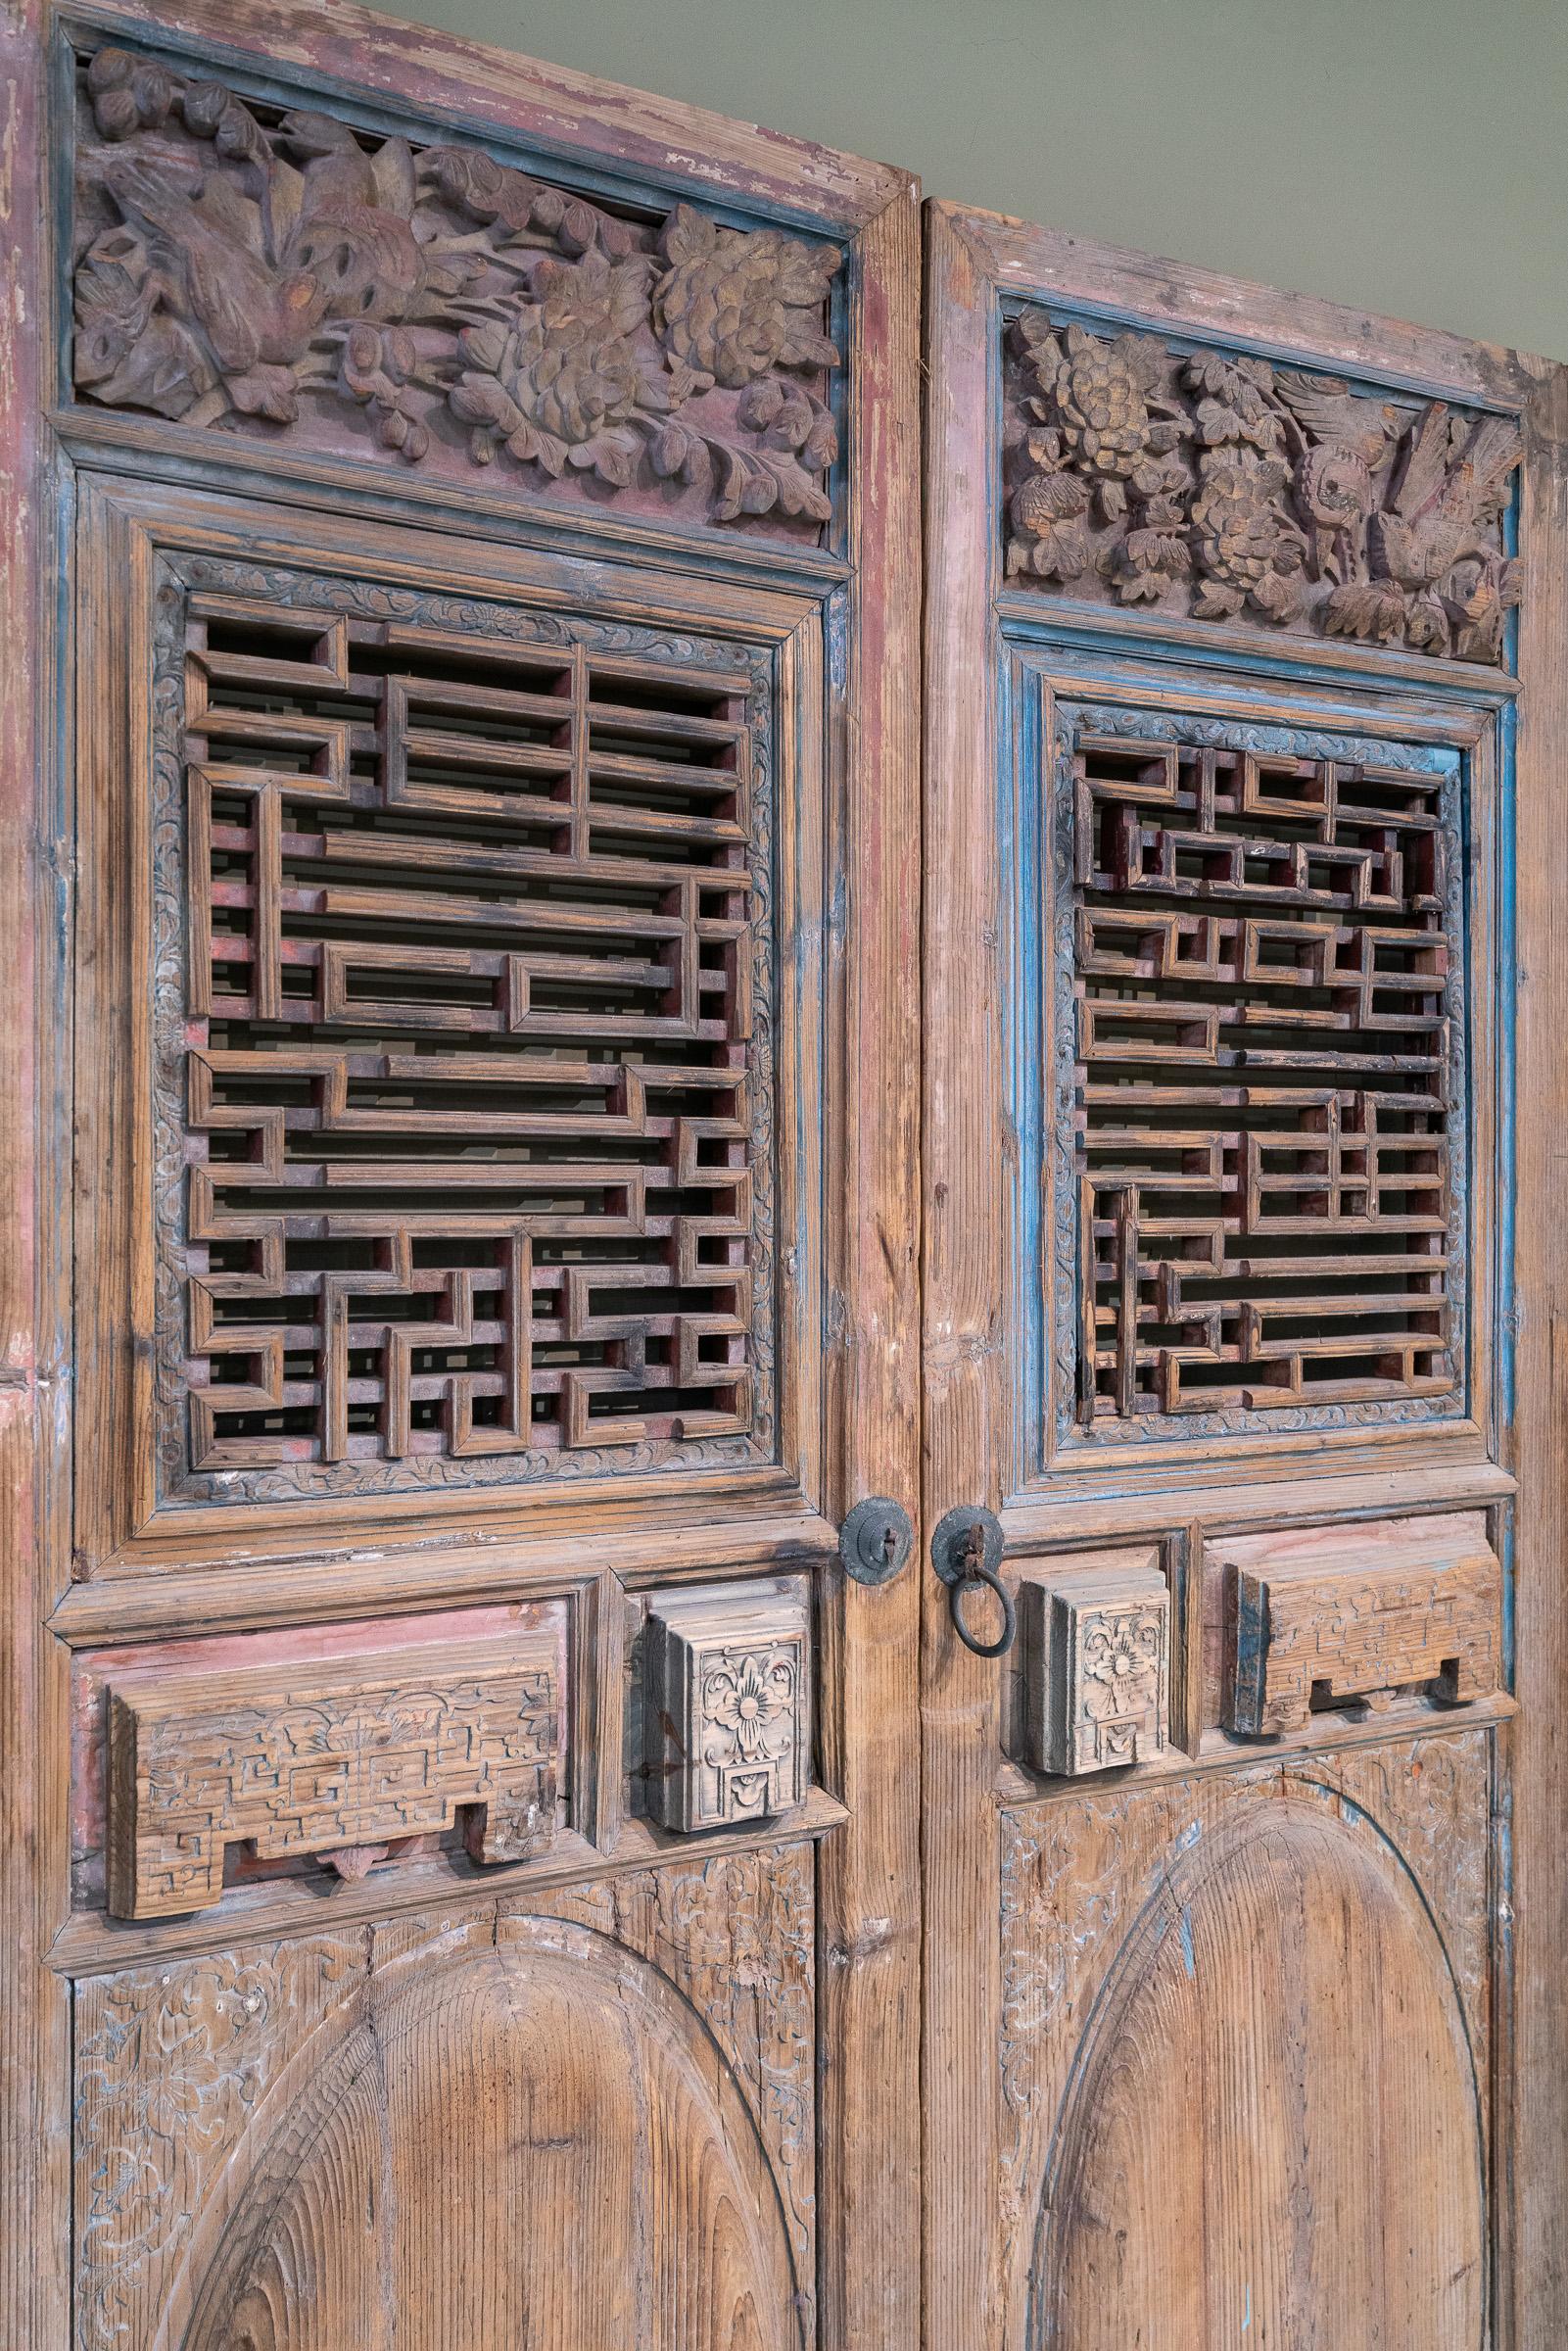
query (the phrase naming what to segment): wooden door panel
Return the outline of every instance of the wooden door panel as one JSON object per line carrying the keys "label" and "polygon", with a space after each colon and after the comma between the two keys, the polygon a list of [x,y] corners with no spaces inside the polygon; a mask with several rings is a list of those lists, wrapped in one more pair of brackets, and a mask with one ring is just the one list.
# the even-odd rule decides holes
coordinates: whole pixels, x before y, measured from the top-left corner
{"label": "wooden door panel", "polygon": [[1485,1733],[1446,1740],[1095,1794],[1048,1812],[1003,1814],[1004,2161],[1018,2199],[1017,2240],[1009,2246],[1010,2339],[1032,2345],[1261,2341],[1313,2347],[1350,2338],[1466,2351],[1483,2340],[1488,2285],[1484,2210],[1488,1991],[1483,1910],[1492,1771]]}
{"label": "wooden door panel", "polygon": [[66,893],[41,940],[40,1065],[59,1075],[29,1146],[40,1222],[70,1203],[70,1243],[44,1257],[36,1313],[70,1344],[30,1394],[39,1466],[22,1610],[32,1874],[7,1896],[23,1958],[14,2033],[36,2106],[8,2158],[34,2219],[32,2256],[5,2273],[5,2337],[39,2346],[659,2343],[674,2351],[789,2351],[906,2338],[916,2322],[917,1581],[847,1578],[835,1530],[868,1493],[914,1503],[915,1103],[859,1084],[863,1065],[918,1065],[914,421],[918,211],[907,176],[352,12],[319,22],[261,0],[252,8],[111,8],[86,27],[31,6],[4,38],[44,138],[49,217],[19,263],[50,381],[7,421],[37,456],[24,509],[60,520],[22,553],[19,650],[43,673],[28,836]]}
{"label": "wooden door panel", "polygon": [[812,1847],[784,1845],[765,1852],[630,1876],[589,1899],[567,1894],[546,1914],[507,1901],[410,1925],[315,1936],[96,1978],[77,1992],[78,2176],[83,2344],[130,2340],[308,2347],[404,2342],[511,2345],[532,2335],[592,2351],[634,2337],[673,2347],[693,2341],[793,2351],[812,2338],[814,2239]]}
{"label": "wooden door panel", "polygon": [[[1003,1658],[977,1656],[959,1635],[1005,1636],[996,1597],[927,1578],[925,1642],[927,1978],[927,2299],[933,2337],[980,2350],[1377,2341],[1504,2351],[1554,2340],[1550,2275],[1529,2261],[1560,2163],[1557,2047],[1541,1987],[1561,1919],[1562,1878],[1508,1832],[1542,1804],[1543,1743],[1560,1705],[1558,1546],[1537,1540],[1553,1445],[1519,1436],[1518,1332],[1561,1279],[1515,1152],[1538,1115],[1516,1057],[1515,1009],[1550,921],[1513,840],[1561,774],[1560,710],[1530,600],[1555,607],[1562,550],[1556,446],[1536,421],[1548,368],[938,205],[928,242],[927,635],[927,1518],[966,1520],[1018,1627]],[[1536,2077],[1514,2071],[1521,2018],[1531,2017]],[[1538,1905],[1516,1936],[1519,1867]]]}

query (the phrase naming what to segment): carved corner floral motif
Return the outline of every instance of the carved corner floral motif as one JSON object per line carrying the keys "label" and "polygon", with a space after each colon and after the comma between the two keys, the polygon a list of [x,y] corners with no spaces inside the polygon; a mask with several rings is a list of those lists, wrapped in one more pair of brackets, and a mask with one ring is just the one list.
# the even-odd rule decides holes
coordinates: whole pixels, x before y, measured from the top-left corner
{"label": "carved corner floral motif", "polygon": [[1124,605],[1155,604],[1212,621],[1244,618],[1492,664],[1503,659],[1505,613],[1519,600],[1519,566],[1507,556],[1501,523],[1522,451],[1514,420],[1366,397],[1336,377],[1284,368],[1260,358],[1212,352],[1181,353],[1146,333],[1105,338],[1032,309],[1016,317],[1007,336],[1007,575]]}
{"label": "carved corner floral motif", "polygon": [[86,69],[77,167],[73,375],[78,392],[106,407],[141,409],[189,426],[284,432],[335,452],[373,442],[410,465],[451,474],[503,457],[542,483],[580,483],[719,523],[764,514],[814,537],[832,513],[825,479],[836,456],[836,428],[825,395],[840,358],[825,327],[839,251],[771,229],[734,229],[683,203],[659,226],[619,216],[474,150],[373,137],[323,112],[255,110],[217,82],[192,80],[123,49],[104,48]]}

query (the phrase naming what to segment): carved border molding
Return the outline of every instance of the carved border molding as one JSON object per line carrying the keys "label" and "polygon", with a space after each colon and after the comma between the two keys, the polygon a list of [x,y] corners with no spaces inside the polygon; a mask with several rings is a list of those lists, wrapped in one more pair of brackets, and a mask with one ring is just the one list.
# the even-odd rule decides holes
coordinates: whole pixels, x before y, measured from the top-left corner
{"label": "carved border molding", "polygon": [[772,533],[815,545],[832,512],[827,482],[838,451],[831,395],[841,361],[828,325],[840,249],[766,227],[736,228],[683,202],[659,219],[620,213],[466,147],[375,135],[322,110],[263,104],[123,48],[104,47],[79,76],[72,280],[74,388],[88,402],[230,435],[258,435],[336,456],[395,455],[404,464],[460,484],[484,467],[522,477],[530,493],[613,503],[704,525],[765,519]]}
{"label": "carved border molding", "polygon": [[1006,566],[1011,581],[1082,599],[1215,621],[1242,620],[1494,665],[1504,661],[1506,613],[1520,599],[1520,570],[1509,554],[1504,521],[1523,449],[1517,422],[1434,402],[1368,396],[1345,380],[1234,352],[1177,348],[1149,333],[1101,334],[1029,307],[1007,329],[1004,363]]}

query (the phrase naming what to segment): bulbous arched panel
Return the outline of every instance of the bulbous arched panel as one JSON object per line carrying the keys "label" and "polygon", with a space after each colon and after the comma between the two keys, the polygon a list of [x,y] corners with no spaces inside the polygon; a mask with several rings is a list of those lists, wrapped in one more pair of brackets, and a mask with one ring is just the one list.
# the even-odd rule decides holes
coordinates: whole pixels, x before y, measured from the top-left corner
{"label": "bulbous arched panel", "polygon": [[1271,1801],[1177,1868],[1127,1937],[1103,1990],[1065,2103],[1043,2199],[1033,2266],[1029,2339],[1034,2351],[1207,2351],[1221,2343],[1283,2351],[1376,2343],[1380,2351],[1476,2351],[1483,2339],[1486,2277],[1482,2135],[1471,2054],[1447,1957],[1416,1888],[1387,1845],[1301,1800]]}
{"label": "bulbous arched panel", "polygon": [[592,1932],[553,1920],[510,1919],[503,1942],[409,1967],[397,1985],[348,2006],[302,2054],[242,2141],[199,2225],[164,2340],[191,2351],[800,2351],[795,2279],[775,2183],[743,2099],[694,2013],[655,1969]]}

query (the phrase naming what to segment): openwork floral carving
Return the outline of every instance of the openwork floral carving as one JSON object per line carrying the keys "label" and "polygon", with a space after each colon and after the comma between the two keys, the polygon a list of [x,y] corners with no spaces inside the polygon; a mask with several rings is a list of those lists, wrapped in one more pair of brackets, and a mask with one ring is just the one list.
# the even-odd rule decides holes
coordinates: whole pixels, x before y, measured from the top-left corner
{"label": "openwork floral carving", "polygon": [[840,252],[773,230],[731,228],[683,204],[661,224],[621,217],[476,151],[373,137],[323,112],[256,110],[218,83],[190,80],[129,51],[101,49],[86,70],[79,144],[73,373],[78,392],[107,407],[140,408],[189,426],[291,431],[337,452],[373,442],[410,465],[451,474],[503,457],[540,487],[575,480],[720,523],[768,514],[814,536],[832,511],[825,481],[836,455],[836,428],[825,396],[839,357],[825,327]]}
{"label": "openwork floral carving", "polygon": [[1007,468],[1008,576],[1129,605],[1152,604],[1212,620],[1248,619],[1495,664],[1503,658],[1506,610],[1519,600],[1518,565],[1507,556],[1502,523],[1522,447],[1513,420],[1368,397],[1338,378],[1280,367],[1261,358],[1211,352],[1184,355],[1146,333],[1105,337],[1031,309],[1013,321],[1008,340]]}

